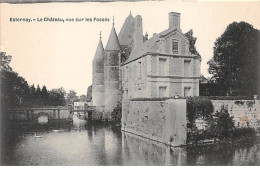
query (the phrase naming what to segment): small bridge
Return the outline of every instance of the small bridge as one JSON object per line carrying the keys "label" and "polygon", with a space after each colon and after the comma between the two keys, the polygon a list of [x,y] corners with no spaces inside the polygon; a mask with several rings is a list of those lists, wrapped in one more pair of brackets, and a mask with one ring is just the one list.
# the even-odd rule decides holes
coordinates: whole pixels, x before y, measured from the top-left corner
{"label": "small bridge", "polygon": [[37,121],[40,116],[47,116],[49,120],[53,120],[68,119],[70,118],[70,108],[66,106],[43,106],[41,107],[27,107],[11,109],[7,110],[8,111],[10,115],[10,119],[14,121]]}
{"label": "small bridge", "polygon": [[74,109],[70,106],[43,106],[41,107],[26,107],[20,108],[8,109],[7,111],[10,115],[10,119],[14,121],[37,121],[39,117],[43,116],[47,116],[48,118],[48,120],[60,120],[64,119],[64,120],[73,118],[72,117],[72,114],[75,112],[81,112],[85,115],[88,114],[88,116],[86,117],[88,120],[92,120],[92,115],[95,109],[95,107],[93,106],[89,106],[84,109],[80,110],[72,110]]}
{"label": "small bridge", "polygon": [[[92,120],[92,115],[95,109],[95,106],[89,106],[84,109],[75,109],[77,110],[74,109],[70,110],[70,114],[74,113],[75,112],[79,113],[83,113],[83,114],[87,120]],[[87,118],[86,116],[87,114]]]}

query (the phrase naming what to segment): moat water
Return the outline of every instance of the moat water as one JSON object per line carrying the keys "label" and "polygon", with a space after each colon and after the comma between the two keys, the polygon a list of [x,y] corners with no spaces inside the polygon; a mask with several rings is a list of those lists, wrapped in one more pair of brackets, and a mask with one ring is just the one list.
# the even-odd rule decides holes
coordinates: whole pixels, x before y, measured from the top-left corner
{"label": "moat water", "polygon": [[127,133],[121,131],[120,127],[103,124],[91,124],[74,116],[74,122],[64,123],[59,122],[34,125],[27,124],[17,125],[17,135],[6,154],[5,159],[7,161],[5,165],[70,165],[74,166],[85,165],[89,165],[93,166],[100,165],[188,165],[260,165],[260,138],[259,136],[247,143],[216,145],[205,145],[201,147],[191,148],[184,147],[170,148],[164,145]]}

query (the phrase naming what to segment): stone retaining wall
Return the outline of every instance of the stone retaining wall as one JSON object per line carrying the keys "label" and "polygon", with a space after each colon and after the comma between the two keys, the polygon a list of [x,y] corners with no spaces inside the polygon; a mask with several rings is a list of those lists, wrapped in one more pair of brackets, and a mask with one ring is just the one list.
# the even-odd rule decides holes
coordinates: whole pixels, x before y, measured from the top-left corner
{"label": "stone retaining wall", "polygon": [[214,112],[219,111],[221,110],[221,106],[222,107],[228,110],[229,114],[234,117],[235,125],[237,127],[251,127],[257,129],[259,129],[260,127],[260,100],[255,100],[257,101],[251,100],[212,100],[212,101],[214,108]]}
{"label": "stone retaining wall", "polygon": [[166,144],[174,146],[186,145],[186,101],[185,99],[170,99],[165,101],[126,101],[128,100],[123,101],[122,120],[122,130],[128,132],[147,138]]}
{"label": "stone retaining wall", "polygon": [[[214,113],[221,110],[222,109],[228,110],[228,113],[233,117],[235,125],[235,127],[249,127],[253,128],[258,132],[260,132],[260,100],[211,100],[214,108]],[[204,121],[202,120],[196,120],[196,125],[199,129],[203,129],[206,126]]]}

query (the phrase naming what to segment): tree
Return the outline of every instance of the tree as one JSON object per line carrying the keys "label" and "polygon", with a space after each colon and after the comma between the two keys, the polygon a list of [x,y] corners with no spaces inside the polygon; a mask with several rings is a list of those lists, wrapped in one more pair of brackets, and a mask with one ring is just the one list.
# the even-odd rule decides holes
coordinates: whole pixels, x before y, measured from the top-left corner
{"label": "tree", "polygon": [[29,96],[30,90],[29,92],[29,87],[27,82],[24,78],[20,76],[16,73],[11,71],[3,70],[1,70],[1,93],[0,91],[1,99],[1,106],[13,108],[13,107],[22,106],[27,100]]}
{"label": "tree", "polygon": [[92,99],[92,85],[90,85],[87,90],[87,101],[91,101]]}
{"label": "tree", "polygon": [[69,104],[73,102],[78,100],[79,99],[76,92],[73,90],[69,90],[69,91],[66,98],[66,102]]}
{"label": "tree", "polygon": [[199,52],[196,50],[196,46],[195,45],[197,38],[193,36],[193,31],[191,28],[186,34],[185,32],[185,36],[188,38],[189,42],[189,49],[191,53],[196,55],[200,56]]}
{"label": "tree", "polygon": [[212,59],[208,61],[209,67],[209,73],[213,75],[211,79],[212,82],[217,84],[221,91],[218,92],[219,95],[249,95],[260,94],[258,85],[259,81],[258,69],[260,53],[259,43],[260,41],[260,34],[259,30],[253,28],[253,26],[245,22],[234,22],[228,26],[223,34],[216,40],[214,48],[214,54]]}
{"label": "tree", "polygon": [[39,85],[37,85],[37,88],[35,94],[36,97],[35,100],[37,106],[42,106],[43,104],[42,97],[42,93],[41,89]]}
{"label": "tree", "polygon": [[55,106],[64,106],[66,104],[66,100],[65,97],[66,93],[63,87],[56,89],[54,89],[50,90],[50,104],[48,105]]}
{"label": "tree", "polygon": [[42,87],[42,92],[41,93],[43,105],[45,106],[49,104],[49,94],[47,89],[45,85]]}
{"label": "tree", "polygon": [[87,95],[80,95],[79,98],[81,101],[86,101],[87,99]]}
{"label": "tree", "polygon": [[7,56],[5,52],[0,52],[1,71],[0,72],[1,77],[0,82],[0,87],[1,108],[4,107],[11,107],[9,108],[20,106],[24,104],[29,97],[30,93],[28,84],[26,80],[15,72],[13,72],[11,67],[9,65],[11,61],[12,56],[8,55]]}
{"label": "tree", "polygon": [[234,129],[235,127],[233,118],[234,117],[229,115],[228,110],[222,107],[220,111],[217,111],[214,115],[212,122],[211,121],[210,131],[220,139],[226,139],[231,137]]}
{"label": "tree", "polygon": [[0,70],[12,71],[12,69],[9,65],[9,64],[11,61],[12,56],[8,55],[7,56],[5,52],[0,52],[0,63],[1,65]]}

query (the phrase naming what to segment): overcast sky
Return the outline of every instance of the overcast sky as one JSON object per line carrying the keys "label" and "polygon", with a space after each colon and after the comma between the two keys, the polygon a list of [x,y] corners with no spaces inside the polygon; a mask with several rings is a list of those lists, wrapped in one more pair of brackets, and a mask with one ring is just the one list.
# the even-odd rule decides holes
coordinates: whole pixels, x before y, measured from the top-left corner
{"label": "overcast sky", "polygon": [[[194,35],[197,39],[196,47],[202,57],[201,73],[205,76],[209,78],[207,61],[213,56],[213,48],[215,40],[224,32],[226,27],[234,21],[245,21],[253,25],[255,29],[260,29],[260,2],[204,2],[196,3],[190,2],[156,1],[148,2],[128,2],[94,3],[52,3],[30,4],[1,4],[1,38],[1,50],[12,56],[11,67],[28,81],[29,85],[34,84],[46,85],[49,90],[53,88],[64,87],[66,91],[72,89],[76,91],[79,95],[87,93],[87,87],[92,84],[92,62],[97,46],[99,38],[99,32],[102,31],[102,40],[105,48],[111,28],[113,15],[115,18],[115,27],[118,34],[125,19],[131,10],[133,16],[141,15],[143,19],[143,32],[148,32],[149,38],[154,33],[158,33],[168,28],[168,12],[181,12],[181,28],[184,33],[193,28]],[[15,18],[41,18],[45,17],[66,18],[109,18],[110,22],[48,22],[10,22],[10,17]]]}

